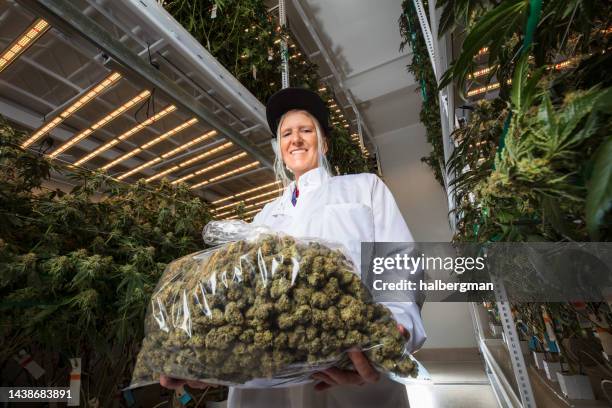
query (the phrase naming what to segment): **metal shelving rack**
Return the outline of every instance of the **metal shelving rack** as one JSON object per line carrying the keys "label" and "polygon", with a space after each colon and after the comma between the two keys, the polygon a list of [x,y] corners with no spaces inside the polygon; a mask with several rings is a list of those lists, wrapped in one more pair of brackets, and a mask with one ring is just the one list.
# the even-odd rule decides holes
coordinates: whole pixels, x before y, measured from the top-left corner
{"label": "metal shelving rack", "polygon": [[[514,320],[503,284],[494,278],[496,303],[499,312],[503,330],[504,340],[488,336],[484,317],[476,303],[471,303],[470,308],[478,345],[486,365],[486,371],[493,390],[500,406],[506,408],[536,408],[534,395],[529,377],[529,373],[521,347]],[[494,349],[507,355],[510,364],[504,371]],[[510,379],[508,371],[513,373]]]}
{"label": "metal shelving rack", "polygon": [[[263,105],[154,0],[105,1],[101,0],[9,0],[0,5],[0,49],[5,49],[29,25],[38,18],[44,18],[52,27],[0,74],[0,111],[11,121],[35,133],[89,92],[112,72],[121,73],[121,79],[64,119],[28,148],[50,154],[140,91],[149,90],[151,95],[146,105],[139,103],[57,155],[58,159],[73,165],[100,148],[100,152],[80,166],[97,170],[132,151],[108,174],[116,178],[142,166],[142,170],[126,177],[125,181],[135,181],[137,176],[151,177],[173,166],[179,167],[167,176],[173,182],[212,163],[215,167],[206,172],[209,181],[198,187],[194,176],[191,184],[195,191],[211,202],[273,181],[272,165],[273,154]],[[176,109],[115,144],[112,139],[171,105]],[[188,161],[230,142],[231,146],[209,154],[205,160]],[[214,132],[204,143],[188,143],[206,132]],[[192,124],[168,134],[176,125],[190,120]],[[222,161],[245,153],[225,166]],[[183,146],[181,154],[164,154]],[[110,143],[107,149],[100,147]]]}
{"label": "metal shelving rack", "polygon": [[[500,407],[525,408],[535,408],[535,401],[527,369],[508,300],[502,283],[497,281],[495,296],[502,323],[505,340],[487,338],[482,317],[478,312],[477,305],[472,303],[470,307],[479,348],[483,356],[486,366],[486,372]],[[429,20],[425,13],[425,9],[421,0],[413,0],[417,13],[435,75],[438,82],[445,71],[449,68],[452,57],[452,38],[448,33],[440,37],[437,33],[442,10],[435,7],[435,2],[429,1]],[[440,115],[445,163],[449,160],[455,146],[450,136],[453,131],[459,125],[455,112],[455,96],[452,84],[447,86],[439,92]],[[456,220],[453,212],[455,203],[453,191],[449,187],[456,175],[443,170],[444,180],[447,193],[449,210],[449,222],[454,231],[456,224]],[[495,357],[493,351],[494,347],[504,346],[506,342],[513,378],[509,378],[508,370],[504,371]]]}

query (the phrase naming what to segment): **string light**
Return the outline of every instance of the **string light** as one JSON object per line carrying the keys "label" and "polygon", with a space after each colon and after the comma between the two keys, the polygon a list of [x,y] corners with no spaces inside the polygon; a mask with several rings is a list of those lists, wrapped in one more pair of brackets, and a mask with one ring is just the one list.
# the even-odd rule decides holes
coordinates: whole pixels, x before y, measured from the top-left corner
{"label": "string light", "polygon": [[217,181],[221,179],[241,172],[259,165],[259,161],[255,161],[246,165],[233,170],[227,172],[220,175],[207,180],[201,182],[191,186],[190,189],[195,189],[207,184]]}
{"label": "string light", "polygon": [[99,147],[95,150],[76,162],[75,165],[80,165],[86,162],[96,156],[109,149],[122,141],[127,139],[146,127],[159,120],[168,114],[176,110],[177,109],[174,105],[170,105],[155,115],[151,117],[119,136],[106,143]]}
{"label": "string light", "polygon": [[188,174],[178,179],[173,181],[172,184],[177,184],[184,181],[188,180],[196,176],[220,167],[226,164],[230,163],[246,156],[247,155],[246,151],[241,153],[233,156],[210,165],[199,170]]}
{"label": "string light", "polygon": [[80,132],[62,145],[50,154],[50,157],[54,158],[71,147],[90,135],[96,130],[104,126],[109,123],[120,115],[134,106],[138,103],[146,98],[150,95],[150,91],[145,90],[116,109],[88,128]]}
{"label": "string light", "polygon": [[195,117],[166,132],[139,147],[135,148],[129,152],[126,153],[102,167],[103,170],[107,170],[121,162],[145,150],[162,141],[167,139],[185,129],[193,125],[199,121]]}
{"label": "string light", "polygon": [[121,74],[115,72],[104,79],[67,108],[51,121],[34,132],[31,137],[26,140],[21,146],[22,148],[26,148],[31,145],[54,128],[79,109],[109,88],[121,78]]}
{"label": "string light", "polygon": [[42,36],[50,27],[49,23],[40,17],[31,25],[26,29],[24,33],[17,38],[14,42],[10,44],[4,52],[0,56],[0,73],[5,69],[33,44],[36,40]]}
{"label": "string light", "polygon": [[212,204],[215,205],[223,202],[229,200],[233,199],[238,198],[256,191],[259,191],[278,184],[281,182],[279,181],[273,181],[273,182],[249,189],[239,193],[232,195],[213,201]]}

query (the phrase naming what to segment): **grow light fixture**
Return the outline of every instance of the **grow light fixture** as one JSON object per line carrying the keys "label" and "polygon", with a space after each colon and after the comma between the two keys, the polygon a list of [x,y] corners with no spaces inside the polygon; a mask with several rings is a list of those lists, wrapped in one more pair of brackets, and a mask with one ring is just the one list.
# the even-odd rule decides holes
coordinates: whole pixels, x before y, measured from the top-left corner
{"label": "grow light fixture", "polygon": [[[255,208],[257,209],[254,209],[244,213],[243,216],[249,215],[257,212],[261,210],[260,208]],[[235,217],[237,217],[236,215]],[[234,218],[233,216],[232,218]]]}
{"label": "grow light fixture", "polygon": [[281,182],[279,181],[276,181],[269,183],[256,187],[250,189],[236,194],[232,195],[216,200],[212,202],[213,205],[221,203],[225,201],[237,198],[249,194],[253,192],[262,190],[278,184]]}
{"label": "grow light fixture", "polygon": [[[478,88],[472,90],[467,93],[467,96],[470,97],[482,94],[499,88],[500,86],[499,82],[497,82],[486,86],[485,86]],[[512,80],[508,80],[506,84],[510,84]]]}
{"label": "grow light fixture", "polygon": [[[228,176],[233,175],[256,166],[259,165],[259,161],[255,161],[248,164],[222,174],[209,179],[209,182],[213,182],[219,180]],[[195,188],[199,185],[194,185],[196,186],[192,186],[192,188]]]}
{"label": "grow light fixture", "polygon": [[253,162],[233,170],[227,172],[220,175],[207,180],[201,182],[191,186],[190,189],[195,189],[205,185],[219,180],[224,178],[241,172],[257,166],[259,165],[259,161]]}
{"label": "grow light fixture", "polygon": [[49,24],[46,20],[39,18],[32,24],[14,41],[9,45],[7,49],[0,54],[0,73],[13,62],[50,28]]}
{"label": "grow light fixture", "polygon": [[277,190],[273,190],[269,192],[264,193],[251,197],[248,198],[238,202],[236,202],[219,207],[215,209],[213,209],[213,212],[219,211],[230,207],[239,205],[242,201],[246,203],[253,200],[271,195],[272,194],[277,194],[281,192],[283,190],[277,189]]}
{"label": "grow light fixture", "polygon": [[[276,198],[270,198],[272,199],[267,199],[254,203],[248,205],[243,208],[247,209],[263,205],[270,202],[274,201]],[[215,217],[220,217],[234,213],[235,209],[231,209],[233,210],[226,211],[222,213],[216,214],[215,213]]]}
{"label": "grow light fixture", "polygon": [[578,58],[574,58],[570,59],[560,62],[549,67],[549,69],[557,70],[561,70],[566,68],[578,61]]}
{"label": "grow light fixture", "polygon": [[27,148],[43,136],[48,133],[76,111],[98,96],[114,84],[121,78],[121,74],[114,72],[92,88],[52,120],[34,132],[31,137],[26,140],[21,146],[23,148]]}
{"label": "grow light fixture", "polygon": [[146,179],[147,183],[148,182],[155,180],[182,168],[185,168],[192,164],[196,162],[212,155],[219,152],[229,148],[234,145],[231,141],[224,144],[214,148],[196,156],[176,165],[169,168]]}
{"label": "grow light fixture", "polygon": [[493,69],[497,67],[497,64],[496,66],[483,68],[474,72],[473,73],[468,75],[468,79],[478,78],[487,74]]}
{"label": "grow light fixture", "polygon": [[210,138],[217,135],[217,130],[212,130],[192,140],[187,143],[180,146],[168,152],[164,153],[161,157],[165,159],[174,155],[184,150],[185,150],[194,145]]}
{"label": "grow light fixture", "polygon": [[[203,168],[194,172],[188,174],[178,179],[173,181],[172,184],[177,184],[184,181],[188,180],[196,176],[217,168],[246,156],[248,154],[245,152],[243,152],[225,159]],[[146,180],[149,181],[149,179]]]}
{"label": "grow light fixture", "polygon": [[76,162],[75,165],[80,165],[88,161],[94,157],[109,149],[122,141],[127,139],[132,136],[136,133],[162,118],[163,117],[177,109],[174,105],[170,105],[155,115],[147,119],[121,135],[115,138],[99,147],[95,150]]}
{"label": "grow light fixture", "polygon": [[166,139],[193,125],[199,121],[195,118],[193,118],[166,132],[152,140],[122,155],[116,159],[107,164],[102,167],[103,170],[107,170],[125,160],[129,158]]}
{"label": "grow light fixture", "polygon": [[478,57],[485,54],[489,51],[489,49],[488,47],[484,47],[480,49],[476,55],[476,57]]}
{"label": "grow light fixture", "polygon": [[116,109],[88,128],[82,131],[78,134],[62,145],[50,154],[50,157],[54,158],[71,147],[90,135],[96,130],[104,126],[116,118],[120,115],[134,106],[141,101],[145,99],[150,95],[150,91],[145,90],[128,101]]}

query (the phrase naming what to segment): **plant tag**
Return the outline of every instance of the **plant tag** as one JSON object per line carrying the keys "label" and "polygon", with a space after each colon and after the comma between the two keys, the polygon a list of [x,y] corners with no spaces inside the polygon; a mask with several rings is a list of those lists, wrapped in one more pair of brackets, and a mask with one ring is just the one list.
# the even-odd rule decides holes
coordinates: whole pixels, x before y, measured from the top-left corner
{"label": "plant tag", "polygon": [[269,61],[273,60],[274,52],[272,48],[268,48],[268,61]]}
{"label": "plant tag", "polygon": [[216,3],[215,3],[212,8],[211,15],[211,19],[215,19],[217,16],[217,9],[218,7]]}
{"label": "plant tag", "polygon": [[81,374],[81,358],[71,358],[70,361],[72,368],[70,375],[70,395],[71,397],[68,402],[67,406],[80,406],[80,396]]}
{"label": "plant tag", "polygon": [[18,354],[13,357],[18,363],[21,367],[28,371],[33,378],[38,379],[45,373],[45,370],[32,359],[31,355],[26,352],[25,350],[21,350]]}
{"label": "plant tag", "polygon": [[179,401],[182,405],[186,405],[192,398],[188,392],[183,387],[178,388],[176,391]]}
{"label": "plant tag", "polygon": [[131,406],[135,404],[135,400],[133,394],[131,390],[127,390],[123,392],[123,394],[124,398],[128,406]]}
{"label": "plant tag", "polygon": [[253,63],[252,68],[252,75],[254,80],[258,79],[257,78],[257,70],[255,65]]}

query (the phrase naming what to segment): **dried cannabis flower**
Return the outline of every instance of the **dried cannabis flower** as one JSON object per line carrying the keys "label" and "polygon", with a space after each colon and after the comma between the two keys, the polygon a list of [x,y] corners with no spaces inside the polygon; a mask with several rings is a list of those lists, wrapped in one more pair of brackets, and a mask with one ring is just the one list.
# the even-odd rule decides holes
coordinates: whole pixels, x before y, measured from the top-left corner
{"label": "dried cannabis flower", "polygon": [[159,378],[159,373],[179,378],[214,381],[237,384],[256,378],[298,375],[322,365],[341,361],[345,350],[354,347],[363,349],[374,365],[380,369],[404,376],[416,376],[416,367],[405,351],[405,338],[400,334],[388,309],[372,302],[369,294],[342,253],[315,242],[301,242],[287,236],[265,235],[253,242],[238,241],[207,252],[181,258],[168,265],[155,293],[146,323],[147,332],[133,377],[133,382]]}

